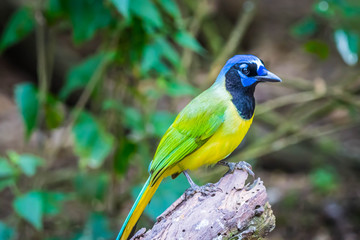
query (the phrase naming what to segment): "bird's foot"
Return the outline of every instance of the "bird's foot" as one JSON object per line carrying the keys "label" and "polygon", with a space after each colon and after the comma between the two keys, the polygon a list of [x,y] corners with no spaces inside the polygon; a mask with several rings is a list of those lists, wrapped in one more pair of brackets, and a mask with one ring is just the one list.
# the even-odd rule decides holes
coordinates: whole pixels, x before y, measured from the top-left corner
{"label": "bird's foot", "polygon": [[207,183],[207,184],[202,186],[194,185],[193,185],[185,191],[185,195],[186,199],[187,199],[193,196],[197,193],[201,193],[202,196],[215,196],[216,192],[221,192],[223,191],[219,188],[217,188],[215,184],[211,183]]}
{"label": "bird's foot", "polygon": [[218,165],[227,166],[229,168],[229,172],[228,170],[227,174],[232,173],[236,170],[234,169],[239,169],[244,171],[246,172],[254,178],[255,178],[255,174],[254,173],[252,170],[252,166],[248,163],[243,161],[238,162],[238,163],[224,161],[220,161],[217,163]]}
{"label": "bird's foot", "polygon": [[238,162],[238,163],[223,161],[219,161],[218,164],[223,166],[227,166],[229,169],[227,173],[226,174],[232,173],[236,170],[234,169],[239,169],[244,171],[248,173],[248,175],[251,175],[254,180],[252,183],[248,183],[245,187],[246,190],[248,191],[252,189],[258,183],[258,179],[255,179],[255,175],[253,171],[252,172],[252,167],[249,163],[242,161]]}
{"label": "bird's foot", "polygon": [[252,189],[258,184],[259,180],[259,178],[255,179],[252,183],[247,183],[245,187],[245,189],[246,191],[250,191]]}

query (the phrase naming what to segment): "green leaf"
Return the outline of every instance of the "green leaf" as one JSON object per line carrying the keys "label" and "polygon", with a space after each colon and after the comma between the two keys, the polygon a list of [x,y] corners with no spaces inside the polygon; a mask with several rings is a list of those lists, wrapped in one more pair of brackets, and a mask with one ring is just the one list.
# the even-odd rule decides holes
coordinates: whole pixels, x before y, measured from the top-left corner
{"label": "green leaf", "polygon": [[7,187],[8,187],[15,184],[15,178],[6,178],[4,179],[0,179],[0,192]]}
{"label": "green leaf", "polygon": [[49,95],[48,94],[47,99],[47,100],[44,107],[45,113],[45,122],[48,129],[53,129],[58,127],[61,125],[65,118],[65,109],[62,103],[54,98],[53,96]]}
{"label": "green leaf", "polygon": [[11,46],[21,40],[27,36],[33,31],[34,27],[34,18],[32,13],[30,9],[24,8],[20,8],[14,13],[6,26],[1,38],[0,43],[0,53],[7,48]]}
{"label": "green leaf", "polygon": [[115,237],[114,232],[112,232],[110,228],[110,224],[109,220],[106,216],[99,213],[92,213],[85,226],[83,231],[81,235],[75,238],[77,240],[83,240],[110,239],[114,239]]}
{"label": "green leaf", "polygon": [[13,206],[16,213],[21,217],[27,221],[34,226],[37,230],[41,230],[43,225],[42,226],[43,210],[43,203],[42,194],[36,191],[32,191],[25,194],[16,197],[13,203]]}
{"label": "green leaf", "polygon": [[10,151],[7,151],[7,154],[9,158],[12,163],[17,165],[19,161],[19,157],[20,155],[16,152],[12,150],[8,150]]}
{"label": "green leaf", "polygon": [[101,52],[86,59],[79,64],[70,69],[67,75],[65,84],[61,90],[60,94],[60,98],[64,100],[75,90],[78,90],[86,86],[103,61],[108,61],[114,58],[115,54],[112,52]]}
{"label": "green leaf", "polygon": [[19,167],[24,174],[30,177],[34,175],[35,175],[37,167],[42,166],[44,162],[45,161],[41,158],[31,154],[24,154],[20,155],[14,151],[8,151],[7,153],[8,155],[10,160]]}
{"label": "green leaf", "polygon": [[102,105],[102,109],[105,110],[114,110],[120,113],[122,113],[122,112],[124,108],[120,101],[116,100],[117,99],[113,99],[109,98],[111,99],[107,99],[103,101]]}
{"label": "green leaf", "polygon": [[306,42],[304,46],[305,50],[310,53],[317,55],[320,59],[324,60],[324,59],[328,58],[329,54],[329,50],[330,51],[328,46],[327,43],[320,40],[311,40],[307,42]]}
{"label": "green leaf", "polygon": [[310,17],[307,17],[300,22],[295,25],[291,28],[291,34],[295,37],[302,37],[309,36],[315,33],[315,32],[317,28],[317,23],[314,18]]}
{"label": "green leaf", "polygon": [[334,36],[336,44],[337,49],[343,59],[345,63],[351,66],[355,65],[358,61],[358,54],[359,50],[358,47],[360,43],[359,35],[350,31],[347,31],[343,29],[339,29],[334,32]]}
{"label": "green leaf", "polygon": [[329,18],[334,17],[335,13],[336,14],[333,4],[326,0],[318,0],[317,3],[316,2],[313,6],[314,13],[315,12],[321,16],[326,17],[324,18]]}
{"label": "green leaf", "polygon": [[111,1],[115,6],[120,13],[126,18],[128,18],[130,13],[129,12],[129,4],[130,6],[129,1],[131,0],[111,0]]}
{"label": "green leaf", "polygon": [[181,17],[180,11],[175,1],[171,0],[159,0],[159,2],[161,5],[165,10],[167,12],[176,19],[180,19]]}
{"label": "green leaf", "polygon": [[178,54],[174,48],[172,46],[165,38],[161,37],[156,40],[156,43],[158,47],[161,51],[161,54],[175,66],[179,66],[180,64],[180,58]]}
{"label": "green leaf", "polygon": [[163,57],[168,60],[176,67],[180,66],[180,58],[178,54],[168,41],[163,37],[158,37],[153,43],[149,44],[144,48],[141,65],[141,69],[142,73],[146,73],[150,70],[155,70],[159,73],[161,73],[164,75],[170,73],[170,71],[167,66],[163,62]]}
{"label": "green leaf", "polygon": [[145,73],[156,66],[157,65],[161,63],[161,51],[157,46],[156,44],[148,44],[144,49],[141,65],[141,70],[144,74]]}
{"label": "green leaf", "polygon": [[44,215],[50,216],[54,216],[60,213],[62,208],[62,205],[65,200],[67,200],[67,198],[66,194],[59,192],[42,192],[43,206],[43,211]]}
{"label": "green leaf", "polygon": [[36,156],[29,154],[21,154],[23,155],[19,155],[19,159],[17,163],[20,168],[23,172],[23,173],[29,177],[34,176],[36,172],[37,167],[43,165],[44,161],[44,160]]}
{"label": "green leaf", "polygon": [[59,18],[64,16],[66,11],[63,7],[62,0],[48,0],[45,7],[45,16],[46,16],[48,21],[50,22],[54,22]]}
{"label": "green leaf", "polygon": [[79,117],[72,129],[73,137],[74,135],[75,153],[81,158],[81,162],[90,167],[95,168],[100,167],[113,148],[113,136],[104,130],[102,126],[88,113],[82,112]]}
{"label": "green leaf", "polygon": [[124,174],[126,171],[130,160],[136,151],[137,149],[136,144],[130,141],[125,138],[123,138],[123,140],[119,143],[114,156],[114,168],[118,174]]}
{"label": "green leaf", "polygon": [[95,173],[81,173],[76,176],[73,183],[77,192],[82,198],[83,199],[87,201],[93,201],[91,200],[96,199],[102,201],[103,201],[106,195],[110,183],[110,179],[108,174],[104,172],[99,172]]}
{"label": "green leaf", "polygon": [[16,213],[23,218],[33,225],[37,230],[41,230],[43,225],[42,226],[42,221],[44,216],[52,216],[56,215],[61,212],[62,203],[67,199],[66,194],[58,192],[36,191],[31,191],[19,196],[14,200],[13,205]]}
{"label": "green leaf", "polygon": [[0,157],[0,178],[5,178],[13,176],[16,174],[16,169],[4,158]]}
{"label": "green leaf", "polygon": [[64,6],[68,14],[69,14],[73,29],[73,38],[74,42],[78,44],[87,40],[90,40],[95,34],[97,30],[107,27],[111,23],[112,19],[111,13],[105,6],[104,1],[94,0],[64,0]]}
{"label": "green leaf", "polygon": [[159,112],[155,112],[151,117],[151,122],[154,129],[154,132],[155,136],[160,137],[162,137],[167,130],[173,122],[174,121],[176,116],[175,115],[168,112],[162,111],[157,111]]}
{"label": "green leaf", "polygon": [[124,114],[124,120],[125,126],[139,133],[143,133],[145,130],[145,126],[141,113],[135,108],[129,107],[125,109]]}
{"label": "green leaf", "polygon": [[[145,213],[149,216],[154,220],[170,206],[173,202],[179,198],[182,194],[189,186],[189,185],[185,177],[181,174],[180,176],[175,179],[170,179],[168,178],[163,181],[160,185],[148,206],[145,210]],[[135,200],[142,187],[142,184],[132,189],[131,194]]]}
{"label": "green leaf", "polygon": [[160,28],[163,26],[163,22],[160,14],[155,4],[150,0],[131,0],[130,3],[130,9],[132,13],[142,19],[145,23],[149,23],[151,25],[155,27]]}
{"label": "green leaf", "polygon": [[329,193],[337,189],[338,188],[338,184],[336,171],[330,168],[326,168],[324,169],[320,168],[315,170],[311,173],[310,178],[312,185],[319,191],[323,193]]}
{"label": "green leaf", "polygon": [[185,31],[178,31],[175,35],[174,37],[176,42],[180,45],[184,47],[188,48],[196,52],[202,53],[204,50],[197,40],[187,32]]}
{"label": "green leaf", "polygon": [[15,90],[15,100],[25,126],[26,132],[26,138],[29,138],[32,132],[35,128],[37,123],[39,103],[37,92],[33,84],[29,83],[24,83],[16,85]]}
{"label": "green leaf", "polygon": [[15,230],[11,227],[2,222],[0,222],[0,239],[3,240],[9,240],[14,239],[15,235]]}

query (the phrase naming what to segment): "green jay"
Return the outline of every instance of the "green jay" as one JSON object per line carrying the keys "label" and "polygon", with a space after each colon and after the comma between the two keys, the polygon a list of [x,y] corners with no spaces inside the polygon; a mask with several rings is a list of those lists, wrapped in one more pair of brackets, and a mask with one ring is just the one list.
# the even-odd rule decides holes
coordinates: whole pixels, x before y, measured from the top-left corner
{"label": "green jay", "polygon": [[253,120],[255,106],[254,91],[259,82],[281,82],[280,78],[266,69],[262,60],[253,55],[236,55],[227,61],[213,85],[190,102],[178,115],[161,140],[149,167],[149,176],[127,217],[116,240],[127,240],[133,228],[161,182],[166,177],[171,176],[175,177],[183,171],[192,187],[196,188],[186,171],[195,169],[204,165],[213,165],[226,158],[241,142],[245,136]]}

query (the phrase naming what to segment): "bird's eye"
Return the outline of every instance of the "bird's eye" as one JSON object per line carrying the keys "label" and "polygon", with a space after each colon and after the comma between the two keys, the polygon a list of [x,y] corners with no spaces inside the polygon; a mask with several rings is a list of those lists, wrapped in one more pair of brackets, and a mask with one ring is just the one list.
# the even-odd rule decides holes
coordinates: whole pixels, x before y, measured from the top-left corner
{"label": "bird's eye", "polygon": [[250,74],[250,70],[247,64],[242,64],[240,67],[242,73],[247,76]]}

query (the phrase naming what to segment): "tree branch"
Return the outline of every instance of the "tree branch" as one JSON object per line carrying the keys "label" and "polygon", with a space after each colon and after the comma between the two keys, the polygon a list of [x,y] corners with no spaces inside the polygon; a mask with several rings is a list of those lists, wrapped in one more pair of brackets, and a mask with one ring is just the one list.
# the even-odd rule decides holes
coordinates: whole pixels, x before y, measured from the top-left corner
{"label": "tree branch", "polygon": [[186,199],[185,193],[167,209],[157,220],[153,228],[147,231],[145,228],[139,230],[132,239],[134,240],[163,239],[259,239],[265,236],[275,228],[275,217],[268,202],[266,190],[261,180],[257,179],[255,186],[249,190],[245,184],[248,174],[241,170],[236,170],[231,174],[227,174],[217,183],[211,188],[218,190],[206,196],[198,193]]}
{"label": "tree branch", "polygon": [[229,37],[227,42],[224,45],[224,47],[219,55],[212,64],[208,77],[209,80],[214,81],[214,80],[220,71],[222,67],[226,61],[235,51],[241,42],[245,34],[248,27],[252,21],[255,15],[257,0],[249,0],[244,3],[242,15],[240,16]]}

